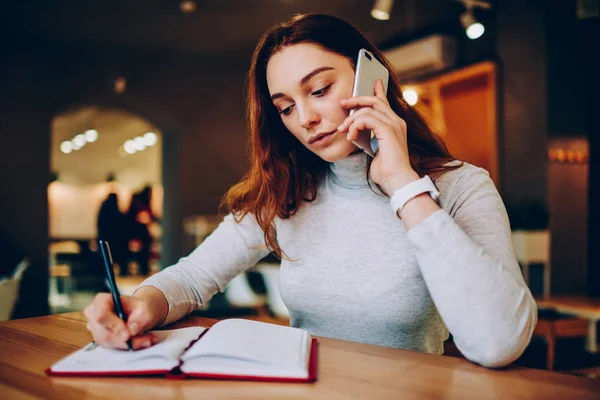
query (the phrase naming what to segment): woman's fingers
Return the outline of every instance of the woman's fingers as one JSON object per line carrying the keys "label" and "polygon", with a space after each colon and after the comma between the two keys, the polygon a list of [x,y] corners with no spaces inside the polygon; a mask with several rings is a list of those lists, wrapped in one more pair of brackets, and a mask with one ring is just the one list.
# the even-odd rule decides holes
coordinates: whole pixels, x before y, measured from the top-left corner
{"label": "woman's fingers", "polygon": [[[382,112],[369,107],[361,109],[354,113],[350,116],[346,118],[342,124],[338,129],[339,132],[343,132],[347,131],[351,124],[359,118],[366,115],[371,115],[379,120],[385,124],[390,125],[394,122],[389,119],[387,115]],[[373,127],[368,129],[377,129]],[[350,140],[355,140],[354,138]]]}
{"label": "woman's fingers", "polygon": [[127,326],[131,335],[134,336],[144,332],[150,326],[151,316],[146,303],[132,297],[124,297],[122,300],[123,307],[126,314],[128,315]]}
{"label": "woman's fingers", "polygon": [[365,113],[358,116],[351,121],[347,129],[348,131],[347,140],[352,141],[357,140],[360,132],[364,130],[373,130],[377,138],[377,139],[381,140],[384,134],[384,130],[390,126],[380,118],[376,116],[371,113]]}
{"label": "woman's fingers", "polygon": [[382,79],[378,79],[376,82],[375,87],[375,96],[380,98],[381,99],[389,106],[389,104]]}
{"label": "woman's fingers", "polygon": [[152,333],[148,332],[141,335],[135,336],[137,337],[132,338],[132,346],[134,350],[144,349],[149,347],[158,343],[159,341],[158,337]]}
{"label": "woman's fingers", "polygon": [[124,321],[115,314],[111,294],[101,293],[96,296],[92,304],[88,305],[84,310],[84,314],[88,322],[86,326],[92,335],[94,341],[100,345],[108,348],[127,349],[127,340],[132,339],[132,347],[135,349],[141,349],[149,347],[154,344],[158,343],[158,337],[152,333],[142,333],[148,325],[149,316],[145,303],[130,297],[123,297],[124,308],[131,318],[126,326]]}
{"label": "woman's fingers", "polygon": [[[130,336],[123,336],[107,329],[102,325],[89,322],[86,327],[90,332],[95,342],[100,345],[107,348],[112,348],[125,350],[128,349],[127,342]],[[147,348],[158,343],[160,339],[153,333],[147,332],[132,338],[132,349],[137,350]]]}
{"label": "woman's fingers", "polygon": [[91,333],[95,343],[107,348],[123,349],[124,350],[128,348],[126,343],[127,339],[125,337],[107,329],[102,325],[88,321],[86,327]]}
{"label": "woman's fingers", "polygon": [[119,317],[115,313],[112,306],[112,299],[110,304],[104,303],[96,304],[95,309],[95,315],[94,322],[102,326],[106,329],[118,335],[125,336],[129,336],[129,332],[124,321]]}
{"label": "woman's fingers", "polygon": [[342,107],[348,109],[353,109],[359,107],[371,107],[385,113],[391,118],[398,116],[395,113],[390,107],[382,81],[378,80],[375,86],[375,96],[357,96],[346,99],[342,99],[341,102]]}
{"label": "woman's fingers", "polygon": [[358,96],[340,100],[341,106],[346,109],[351,109],[363,107],[371,107],[378,110],[382,112],[386,112],[388,110],[393,113],[388,104],[386,103],[380,98],[376,96]]}
{"label": "woman's fingers", "polygon": [[84,309],[84,315],[88,321],[95,325],[99,325],[110,331],[122,334],[128,334],[129,333],[123,321],[116,315],[114,311],[112,297],[106,293],[98,293],[95,297],[93,302]]}

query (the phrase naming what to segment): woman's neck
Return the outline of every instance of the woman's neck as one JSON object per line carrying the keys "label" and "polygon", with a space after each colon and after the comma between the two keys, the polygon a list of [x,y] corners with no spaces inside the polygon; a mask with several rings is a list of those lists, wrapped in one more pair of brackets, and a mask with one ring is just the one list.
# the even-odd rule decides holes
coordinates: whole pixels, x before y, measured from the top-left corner
{"label": "woman's neck", "polygon": [[367,177],[368,157],[366,154],[359,150],[350,154],[342,159],[329,164],[330,166],[330,176],[335,183],[342,186],[361,187],[368,187]]}

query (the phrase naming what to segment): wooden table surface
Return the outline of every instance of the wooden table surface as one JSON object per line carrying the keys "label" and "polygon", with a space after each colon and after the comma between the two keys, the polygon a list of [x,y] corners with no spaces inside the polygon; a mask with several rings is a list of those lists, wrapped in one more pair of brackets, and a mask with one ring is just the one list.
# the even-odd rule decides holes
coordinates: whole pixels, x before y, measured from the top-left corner
{"label": "wooden table surface", "polygon": [[[591,379],[531,369],[512,367],[501,370],[490,370],[458,358],[430,355],[416,352],[320,338],[318,382],[310,384],[297,384],[204,380],[171,381],[163,378],[81,378],[47,377],[43,370],[68,354],[80,348],[91,340],[81,312],[0,322],[0,399],[94,399],[107,398],[130,399],[142,398],[146,400],[166,398],[199,399],[355,399],[562,399],[600,399],[600,381]],[[196,325],[211,326],[215,320],[192,317],[175,325],[178,327]]]}

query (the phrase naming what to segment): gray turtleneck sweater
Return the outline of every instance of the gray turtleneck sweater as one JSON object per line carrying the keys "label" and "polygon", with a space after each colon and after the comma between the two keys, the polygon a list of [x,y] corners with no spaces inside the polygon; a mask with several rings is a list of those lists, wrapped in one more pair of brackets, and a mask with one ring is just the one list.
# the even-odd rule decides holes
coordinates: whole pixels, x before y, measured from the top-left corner
{"label": "gray turtleneck sweater", "polygon": [[[374,193],[366,182],[366,155],[355,153],[340,161],[331,164],[330,173],[319,183],[316,201],[302,205],[290,219],[276,219],[277,240],[291,261],[282,260],[279,274],[280,294],[290,312],[292,326],[303,328],[313,335],[440,354],[450,331],[458,348],[468,359],[486,366],[495,367],[505,365],[515,360],[529,343],[536,320],[536,305],[522,277],[512,246],[509,223],[503,203],[487,171],[467,164],[443,175],[435,181],[441,193],[439,210],[407,231],[402,222],[393,212],[388,198]],[[223,291],[232,278],[253,266],[268,254],[262,231],[250,214],[237,224],[230,214],[199,247],[176,264],[147,279],[142,285],[154,286],[164,293],[170,307],[164,325],[174,322],[206,303],[218,291]]]}

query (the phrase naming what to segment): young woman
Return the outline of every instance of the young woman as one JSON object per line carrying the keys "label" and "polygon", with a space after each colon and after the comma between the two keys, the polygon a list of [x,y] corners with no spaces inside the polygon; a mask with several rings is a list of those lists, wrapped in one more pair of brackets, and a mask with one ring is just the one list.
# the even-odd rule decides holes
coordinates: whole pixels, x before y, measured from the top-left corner
{"label": "young woman", "polygon": [[[145,330],[174,322],[206,303],[218,291],[222,291],[231,279],[254,265],[271,251],[281,256],[280,293],[291,314],[291,325],[305,329],[314,335],[440,354],[450,331],[458,348],[470,360],[489,367],[503,366],[515,360],[528,344],[536,321],[536,305],[523,279],[512,248],[509,223],[503,203],[486,170],[454,160],[442,142],[402,98],[398,80],[391,73],[387,97],[379,80],[373,96],[351,98],[356,56],[363,47],[392,70],[380,51],[352,26],[332,16],[309,14],[295,17],[268,30],[256,46],[248,79],[248,118],[251,147],[251,167],[245,178],[228,192],[223,202],[231,212],[211,235],[185,259],[146,280],[132,297],[123,299],[129,318],[126,325],[114,315],[111,297],[101,293],[85,311],[89,330],[99,344],[122,349],[130,336],[136,349],[152,345],[157,339]],[[372,130],[378,142],[377,156],[372,160],[351,143],[363,129]],[[349,109],[361,108],[350,116]]]}

